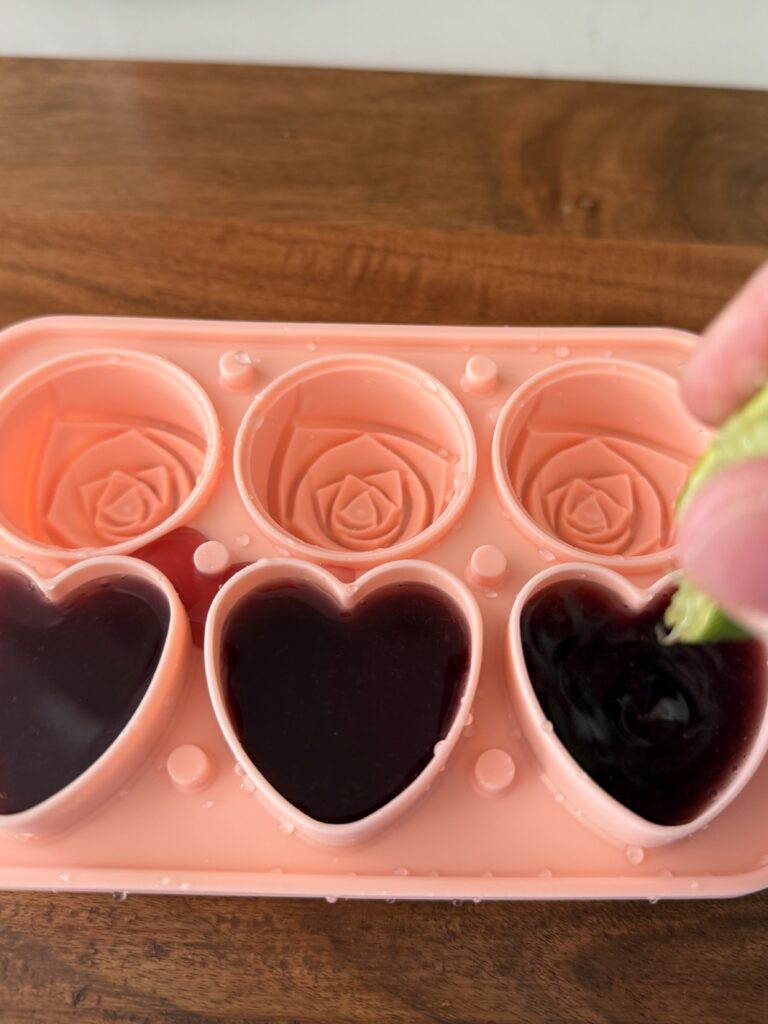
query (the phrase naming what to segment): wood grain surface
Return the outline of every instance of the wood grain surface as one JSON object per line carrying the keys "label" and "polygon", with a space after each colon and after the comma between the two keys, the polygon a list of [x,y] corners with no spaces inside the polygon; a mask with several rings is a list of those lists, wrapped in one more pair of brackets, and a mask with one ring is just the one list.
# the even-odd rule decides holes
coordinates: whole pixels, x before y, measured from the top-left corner
{"label": "wood grain surface", "polygon": [[[170,65],[0,61],[0,323],[56,312],[272,319],[459,323],[658,324],[700,329],[768,250],[768,94],[413,75]],[[433,1024],[579,1024],[763,1024],[768,1018],[768,896],[716,903],[405,904],[139,897],[0,893],[0,1023],[164,1024]]]}

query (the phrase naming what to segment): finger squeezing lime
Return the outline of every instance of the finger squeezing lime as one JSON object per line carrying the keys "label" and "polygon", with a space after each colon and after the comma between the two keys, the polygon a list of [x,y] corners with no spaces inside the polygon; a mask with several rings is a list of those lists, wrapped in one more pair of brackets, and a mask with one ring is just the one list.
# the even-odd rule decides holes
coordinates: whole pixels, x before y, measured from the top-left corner
{"label": "finger squeezing lime", "polygon": [[[740,410],[727,420],[693,469],[679,497],[676,511],[678,518],[700,487],[724,468],[735,463],[768,455],[768,386],[766,386]],[[666,611],[664,621],[669,632],[665,642],[703,643],[746,638],[748,633],[719,609],[715,603],[684,576]]]}

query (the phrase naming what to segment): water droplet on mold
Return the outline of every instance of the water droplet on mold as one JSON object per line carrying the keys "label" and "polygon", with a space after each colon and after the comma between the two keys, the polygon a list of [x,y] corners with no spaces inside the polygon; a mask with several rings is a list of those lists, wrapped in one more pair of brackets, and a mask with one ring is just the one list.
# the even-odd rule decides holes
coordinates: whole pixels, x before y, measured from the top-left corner
{"label": "water droplet on mold", "polygon": [[327,895],[325,898],[326,902],[330,904],[335,904],[338,900],[338,896],[336,895]]}
{"label": "water droplet on mold", "polygon": [[160,880],[161,884],[165,886],[169,885],[171,882],[171,878],[167,876],[163,876]]}
{"label": "water droplet on mold", "polygon": [[113,900],[121,902],[126,901],[129,893],[122,891],[124,892],[113,892],[112,895]]}
{"label": "water droplet on mold", "polygon": [[295,831],[295,827],[293,823],[286,820],[282,820],[279,824],[279,828],[282,833],[286,835],[291,835]]}
{"label": "water droplet on mold", "polygon": [[553,562],[556,556],[550,551],[545,549],[539,549],[538,552],[539,556],[543,561],[548,562]]}
{"label": "water droplet on mold", "polygon": [[236,541],[237,544],[243,547],[247,546],[250,542],[250,537],[246,532],[237,536]]}
{"label": "water droplet on mold", "polygon": [[59,879],[64,882],[68,882],[70,880],[70,876],[68,873],[64,872],[58,875]]}
{"label": "water droplet on mold", "polygon": [[644,860],[645,852],[641,847],[634,845],[626,847],[625,854],[627,860],[631,865],[636,866],[640,864]]}
{"label": "water droplet on mold", "polygon": [[649,901],[648,901],[650,905],[655,905],[659,902],[659,898],[658,896],[654,896],[649,898]]}
{"label": "water droplet on mold", "polygon": [[699,882],[695,880],[690,883],[690,888],[693,890],[698,890],[700,887],[700,882]]}
{"label": "water droplet on mold", "polygon": [[204,802],[201,804],[202,809],[207,810],[211,809],[214,805],[214,801],[212,800],[208,800]]}
{"label": "water droplet on mold", "polygon": [[541,723],[541,730],[546,733],[553,733],[554,729],[554,726],[552,722],[548,720],[546,720]]}
{"label": "water droplet on mold", "polygon": [[437,384],[432,380],[426,377],[422,382],[422,387],[428,392],[433,394],[437,394],[438,390]]}
{"label": "water droplet on mold", "polygon": [[528,352],[533,354],[534,353],[538,352],[539,349],[537,345],[532,345],[528,346]]}
{"label": "water droplet on mold", "polygon": [[309,342],[304,345],[306,352],[314,352],[318,346],[314,342]]}
{"label": "water droplet on mold", "polygon": [[554,795],[554,799],[556,803],[560,804],[564,803],[565,798],[563,794],[559,792]]}
{"label": "water droplet on mold", "polygon": [[245,774],[245,771],[243,767],[239,762],[235,762],[233,768],[234,774],[242,778]]}
{"label": "water droplet on mold", "polygon": [[409,870],[405,867],[399,867],[394,869],[393,874],[399,876],[409,876]]}
{"label": "water droplet on mold", "polygon": [[554,353],[557,357],[563,358],[568,356],[570,351],[567,346],[559,346],[554,349]]}
{"label": "water droplet on mold", "polygon": [[469,345],[463,345],[461,348],[462,352],[466,353],[471,351],[471,346]]}
{"label": "water droplet on mold", "polygon": [[553,872],[548,868],[544,868],[539,872],[538,877],[544,879],[553,878]]}

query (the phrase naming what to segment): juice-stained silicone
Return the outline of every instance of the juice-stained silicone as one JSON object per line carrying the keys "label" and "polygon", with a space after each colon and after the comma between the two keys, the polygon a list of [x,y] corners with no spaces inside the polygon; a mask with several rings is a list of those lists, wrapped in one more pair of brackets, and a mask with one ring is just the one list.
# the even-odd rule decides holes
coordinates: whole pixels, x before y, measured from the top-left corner
{"label": "juice-stained silicone", "polygon": [[[0,887],[74,889],[383,898],[690,898],[739,895],[768,885],[768,771],[764,722],[742,771],[684,838],[664,832],[620,807],[601,817],[611,798],[575,775],[569,757],[539,725],[523,666],[512,653],[523,594],[554,572],[598,574],[634,604],[674,569],[673,506],[677,489],[708,439],[677,399],[675,380],[695,341],[689,334],[661,329],[482,328],[240,323],[65,317],[27,322],[0,332],[0,554],[23,560],[26,572],[59,600],[72,582],[119,569],[123,556],[170,535],[182,522],[204,538],[190,565],[210,591],[225,568],[252,562],[221,587],[208,615],[205,649],[187,647],[186,667],[179,656],[155,729],[137,715],[114,745],[132,746],[125,773],[109,767],[112,748],[74,783],[31,811],[30,827],[0,819]],[[235,599],[284,574],[321,586],[343,605],[390,580],[429,582],[449,595],[467,620],[472,643],[465,697],[446,739],[420,778],[378,813],[330,833],[270,792],[242,750],[222,699],[218,642],[225,613]],[[169,586],[151,565],[130,557],[131,569]],[[145,700],[166,685],[155,678]]]}

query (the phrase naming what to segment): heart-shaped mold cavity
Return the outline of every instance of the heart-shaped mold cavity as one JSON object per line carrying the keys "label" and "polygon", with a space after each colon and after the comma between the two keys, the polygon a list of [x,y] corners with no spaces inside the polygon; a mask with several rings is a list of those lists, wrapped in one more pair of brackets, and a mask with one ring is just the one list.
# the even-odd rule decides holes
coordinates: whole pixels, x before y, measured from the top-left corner
{"label": "heart-shaped mold cavity", "polygon": [[166,579],[153,568],[135,559],[115,557],[84,561],[51,580],[42,580],[15,558],[0,559],[0,830],[21,834],[39,834],[60,830],[122,782],[137,766],[167,718],[187,660],[189,631],[182,605]]}
{"label": "heart-shaped mold cavity", "polygon": [[236,759],[254,784],[257,794],[277,817],[310,838],[327,843],[348,843],[362,838],[390,823],[428,789],[445,763],[464,726],[475,692],[482,647],[482,621],[476,604],[465,585],[443,569],[422,562],[402,562],[375,569],[350,586],[312,564],[280,559],[258,562],[228,582],[214,601],[206,628],[205,656],[210,692],[219,723]]}
{"label": "heart-shaped mold cavity", "polygon": [[570,808],[603,833],[629,844],[654,847],[693,833],[719,814],[746,784],[768,748],[766,656],[764,646],[756,641],[705,645],[662,645],[657,634],[674,587],[672,576],[644,592],[605,568],[569,565],[545,571],[526,585],[515,602],[509,624],[511,687],[520,722],[551,786],[568,799]]}
{"label": "heart-shaped mold cavity", "polygon": [[211,402],[198,383],[178,367],[164,359],[129,351],[99,350],[53,359],[17,380],[0,397],[0,533],[24,553],[65,559],[130,552],[180,525],[198,511],[213,488],[220,461],[220,431]]}
{"label": "heart-shaped mold cavity", "polygon": [[565,559],[574,558],[636,572],[670,567],[674,552],[674,504],[690,469],[705,445],[704,431],[682,408],[674,379],[660,372],[634,363],[594,359],[577,361],[545,370],[525,382],[508,400],[498,421],[493,440],[494,475],[500,497],[518,525],[542,547]]}
{"label": "heart-shaped mold cavity", "polygon": [[476,468],[475,442],[469,422],[459,402],[444,386],[419,368],[387,358],[362,355],[331,357],[308,363],[285,374],[258,396],[243,420],[235,447],[235,470],[241,497],[263,532],[282,548],[310,560],[361,568],[421,551],[442,536],[460,516],[471,492]]}

